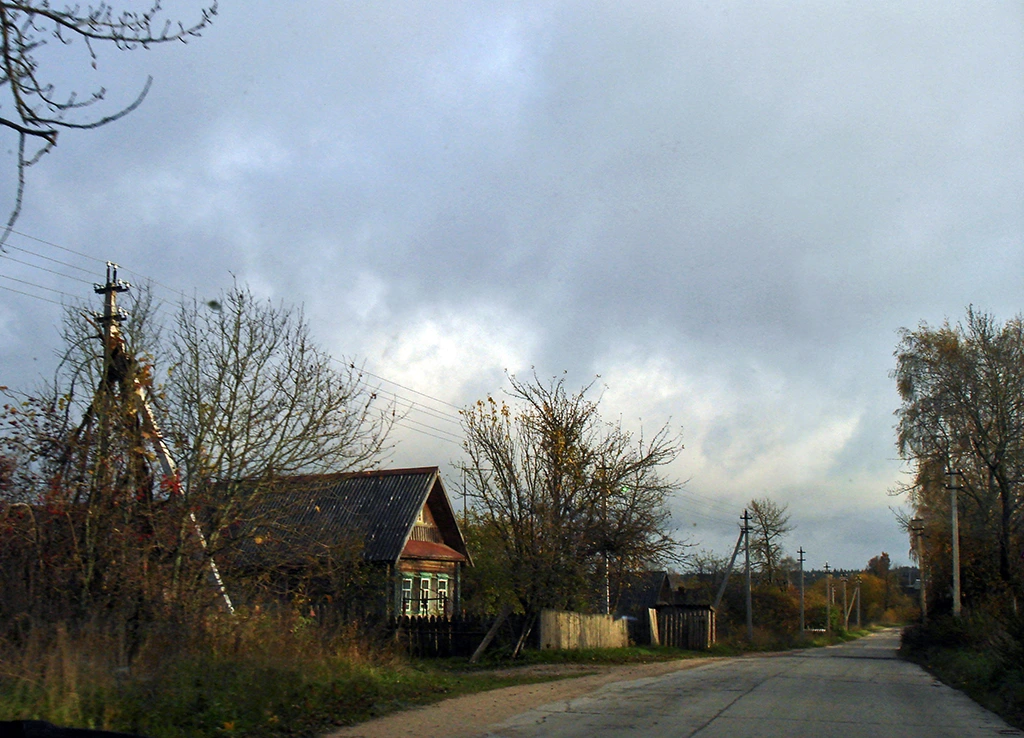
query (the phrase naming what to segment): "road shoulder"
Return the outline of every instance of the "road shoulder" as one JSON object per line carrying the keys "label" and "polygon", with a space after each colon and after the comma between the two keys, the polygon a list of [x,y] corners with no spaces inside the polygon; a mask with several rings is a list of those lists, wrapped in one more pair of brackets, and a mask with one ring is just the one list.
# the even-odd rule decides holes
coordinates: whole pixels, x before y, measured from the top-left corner
{"label": "road shoulder", "polygon": [[642,664],[586,667],[588,675],[541,683],[515,686],[453,698],[439,703],[396,713],[330,733],[328,738],[420,738],[433,735],[449,738],[470,738],[483,734],[488,726],[542,705],[572,699],[593,691],[607,684],[658,676],[703,665],[721,658],[709,657]]}

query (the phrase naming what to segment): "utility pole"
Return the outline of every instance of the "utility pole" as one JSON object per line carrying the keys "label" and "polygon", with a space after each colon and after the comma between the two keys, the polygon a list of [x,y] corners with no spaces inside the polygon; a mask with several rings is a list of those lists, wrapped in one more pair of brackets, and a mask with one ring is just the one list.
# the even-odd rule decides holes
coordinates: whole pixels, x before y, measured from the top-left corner
{"label": "utility pole", "polygon": [[[127,318],[127,314],[116,305],[116,294],[129,291],[131,284],[117,279],[117,264],[107,262],[106,281],[104,285],[94,285],[94,292],[104,295],[104,313],[96,318],[103,326],[104,362],[101,390],[106,393],[105,402],[109,401],[114,391],[115,384],[131,379],[131,386],[124,385],[124,390],[134,395],[139,419],[153,446],[154,451],[166,479],[177,481],[179,476],[177,468],[149,403],[146,390],[136,377],[130,375],[127,369],[135,361],[120,332],[120,323]],[[235,610],[217,566],[211,554],[208,559],[208,564],[220,595],[230,613],[234,614]],[[194,512],[189,512],[190,519],[202,548],[207,551],[208,543]],[[105,445],[110,425],[103,419],[110,408],[104,408],[101,418],[100,442]],[[104,457],[105,446],[101,446],[100,458]]]}
{"label": "utility pole", "polygon": [[122,363],[120,323],[127,317],[123,310],[117,308],[117,294],[130,290],[130,284],[117,278],[117,265],[111,262],[106,262],[106,280],[104,284],[94,284],[94,292],[103,296],[104,302],[103,313],[94,315],[102,330],[100,338],[103,344],[103,364],[100,382],[93,405],[97,417],[99,429],[98,438],[99,447],[97,455],[98,468],[96,472],[102,481],[99,486],[104,487],[108,477],[108,448],[110,433],[110,414],[112,410],[123,370],[119,368],[115,369],[115,362]]}
{"label": "utility pole", "polygon": [[801,546],[798,550],[798,556],[800,579],[800,631],[802,635],[805,631],[805,609],[804,570],[803,566],[805,559],[805,552]]}
{"label": "utility pole", "polygon": [[925,580],[925,571],[923,553],[924,520],[920,517],[916,517],[911,520],[910,529],[915,534],[915,544],[917,549],[919,568],[919,586],[920,608],[922,623],[927,623],[927,604]]}
{"label": "utility pole", "polygon": [[713,609],[717,611],[732,573],[737,555],[745,537],[745,533],[741,525],[741,530],[728,565],[722,582],[719,588],[712,606]]}
{"label": "utility pole", "polygon": [[826,574],[826,632],[831,632],[831,569],[827,561],[824,566]]}
{"label": "utility pole", "polygon": [[861,626],[861,590],[862,576],[858,574],[855,581],[856,614],[856,624],[859,630]]}
{"label": "utility pole", "polygon": [[117,274],[118,265],[111,262],[106,262],[106,281],[104,285],[94,284],[94,292],[104,295],[104,309],[102,314],[95,316],[103,327],[104,361],[104,373],[101,381],[104,386],[108,388],[112,378],[110,370],[115,351],[120,348],[120,323],[127,317],[123,310],[118,308],[116,302],[116,294],[129,291],[131,284],[118,279]]}
{"label": "utility pole", "polygon": [[747,635],[748,641],[753,641],[752,608],[751,579],[750,548],[749,538],[750,532],[750,528],[749,523],[750,517],[746,508],[743,513],[743,529],[745,545],[746,585],[746,617]]}
{"label": "utility pole", "polygon": [[[953,570],[953,616],[960,619],[962,610],[960,580],[959,528],[958,521],[958,497],[957,493],[962,487],[958,484],[949,483],[947,486],[951,494],[951,527]],[[947,477],[962,477],[962,470],[948,470]]]}
{"label": "utility pole", "polygon": [[842,584],[843,606],[843,631],[849,631],[849,613],[847,597],[847,588],[848,576],[844,574],[839,577]]}

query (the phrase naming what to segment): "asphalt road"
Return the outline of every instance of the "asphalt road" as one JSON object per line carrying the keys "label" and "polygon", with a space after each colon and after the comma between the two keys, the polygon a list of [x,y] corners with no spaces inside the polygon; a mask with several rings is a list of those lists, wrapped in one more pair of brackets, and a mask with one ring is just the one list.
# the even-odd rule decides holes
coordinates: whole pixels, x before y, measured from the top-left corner
{"label": "asphalt road", "polygon": [[958,738],[1023,734],[958,692],[942,684],[919,667],[896,658],[899,634],[894,629],[839,646],[761,657],[717,661],[696,668],[645,679],[610,684],[586,696],[537,708],[492,727],[486,735],[504,738],[610,738],[618,736],[728,738],[755,736],[761,738],[842,737]]}

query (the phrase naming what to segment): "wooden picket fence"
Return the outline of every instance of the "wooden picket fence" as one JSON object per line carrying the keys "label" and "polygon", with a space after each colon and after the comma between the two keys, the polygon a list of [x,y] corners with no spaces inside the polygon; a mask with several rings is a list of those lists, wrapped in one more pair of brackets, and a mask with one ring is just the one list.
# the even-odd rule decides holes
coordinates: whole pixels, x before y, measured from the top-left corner
{"label": "wooden picket fence", "polygon": [[392,619],[390,626],[393,637],[406,653],[415,658],[427,658],[461,656],[470,656],[483,639],[494,619],[464,615],[450,618],[438,616],[403,616]]}

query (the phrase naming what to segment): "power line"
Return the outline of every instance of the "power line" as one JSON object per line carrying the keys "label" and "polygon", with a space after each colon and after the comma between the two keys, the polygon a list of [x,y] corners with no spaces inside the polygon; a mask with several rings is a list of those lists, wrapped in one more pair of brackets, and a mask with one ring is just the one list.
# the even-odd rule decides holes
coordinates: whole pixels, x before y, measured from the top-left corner
{"label": "power line", "polygon": [[393,392],[385,392],[382,394],[390,395],[397,405],[401,401],[409,404],[402,410],[419,412],[433,419],[457,425],[461,427],[461,421],[449,415],[442,414],[427,406],[421,404],[411,399]]}
{"label": "power line", "polygon": [[458,441],[451,438],[448,438],[436,435],[422,429],[405,425],[403,421],[399,420],[395,424],[404,428],[438,440],[456,445],[460,445]]}
{"label": "power line", "polygon": [[407,417],[402,417],[400,420],[405,423],[410,423],[437,433],[443,434],[449,438],[447,439],[456,442],[461,443],[461,439],[456,435],[450,432],[415,420]]}
{"label": "power line", "polygon": [[[417,412],[435,420],[461,425],[461,420],[458,416],[424,404],[394,391],[386,391],[405,412]],[[461,438],[453,432],[407,417],[395,421],[400,427],[445,442],[461,445]],[[458,410],[459,406],[357,366],[349,361],[348,368],[437,403]],[[100,263],[106,263],[101,259],[16,231],[11,231],[18,235]],[[9,245],[12,249],[74,269],[89,273],[85,268],[43,255],[25,248]],[[14,262],[54,274],[81,283],[92,284],[87,280],[61,273],[41,266],[22,261],[8,255],[2,255]],[[71,300],[77,299],[66,292],[4,275],[0,275],[4,279],[58,294]],[[706,505],[713,510],[722,507],[722,503],[687,490],[679,490],[685,495],[695,498],[693,502]],[[689,509],[687,514],[718,523],[731,523],[731,521],[701,511]],[[1,289],[57,305],[62,303],[31,293],[0,285]],[[189,298],[185,293],[155,281],[143,274],[129,269],[123,269],[171,292]],[[331,360],[341,364],[346,363],[331,356]]]}
{"label": "power line", "polygon": [[74,296],[57,289],[43,286],[24,280],[6,275],[0,275],[0,278],[26,285],[34,288],[56,293],[73,300]]}
{"label": "power line", "polygon": [[[65,274],[52,269],[18,259],[7,254],[0,254],[0,257],[21,265],[47,272],[64,278],[87,284],[93,284],[88,280]],[[7,245],[12,249],[16,247]]]}
{"label": "power line", "polygon": [[[189,294],[157,281],[147,275],[119,264],[121,271],[159,287],[184,298],[189,300]],[[104,264],[106,261],[40,238],[33,237],[18,231],[10,232],[37,242],[59,249],[66,252]],[[7,243],[5,247],[25,253],[87,273],[92,274],[92,270],[50,257],[32,250]]]}
{"label": "power line", "polygon": [[9,244],[5,244],[5,249],[9,249],[32,255],[42,259],[78,270],[91,275],[94,274],[93,270],[89,269],[41,254],[35,251],[8,243]]}
{"label": "power line", "polygon": [[695,517],[704,520],[704,521],[726,525],[732,525],[733,521],[699,511],[690,508],[680,507],[678,510],[687,516]]}
{"label": "power line", "polygon": [[105,264],[106,260],[95,257],[43,239],[12,229],[10,232],[36,242],[41,243],[78,256],[95,261],[101,264]]}
{"label": "power line", "polygon": [[691,498],[691,503],[705,507],[717,513],[728,515],[732,515],[734,511],[734,507],[726,503],[715,500],[683,488],[678,490],[678,494]]}
{"label": "power line", "polygon": [[4,285],[0,285],[0,289],[6,290],[6,291],[26,296],[59,306],[63,306],[63,303],[32,293],[25,292],[21,290],[15,289]]}
{"label": "power line", "polygon": [[353,362],[349,364],[350,369],[355,369],[362,373],[406,390],[420,396],[425,397],[433,401],[448,406],[460,412],[462,408],[444,400],[406,386],[394,381],[373,373],[367,370],[358,368]]}
{"label": "power line", "polygon": [[[409,412],[421,413],[432,419],[461,426],[461,419],[456,415],[390,390],[388,392],[397,404],[407,403],[404,409]],[[360,373],[446,407],[461,411],[459,406],[357,366],[350,362],[348,367]],[[105,264],[106,260],[91,255],[17,230],[11,230],[12,234],[100,264]],[[8,244],[8,248],[56,264],[88,274],[92,273],[90,269],[55,258],[24,247]],[[0,254],[14,262],[84,284],[93,284],[88,280],[63,273],[4,254]],[[188,294],[155,280],[140,272],[122,266],[122,271],[186,299],[190,299]],[[448,437],[440,439],[460,444],[457,434],[409,418],[409,423],[416,423],[424,428],[443,434]],[[59,294],[71,300],[78,299],[66,292],[10,277],[5,278],[30,286]],[[10,291],[58,305],[62,304],[37,295],[10,288],[4,288]],[[330,357],[341,365],[346,362]],[[425,433],[422,429],[412,429]]]}

